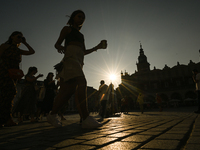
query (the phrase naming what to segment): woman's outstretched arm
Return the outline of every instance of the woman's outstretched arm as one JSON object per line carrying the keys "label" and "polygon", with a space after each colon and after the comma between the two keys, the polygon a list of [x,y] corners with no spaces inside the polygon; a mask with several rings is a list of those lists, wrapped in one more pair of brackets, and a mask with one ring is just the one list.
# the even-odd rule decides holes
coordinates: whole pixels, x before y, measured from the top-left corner
{"label": "woman's outstretched arm", "polygon": [[[101,41],[98,45],[90,49],[87,49],[86,51],[85,46],[84,44],[84,50],[85,48],[84,54],[86,55],[98,50],[99,49],[105,49],[105,47],[103,41]],[[107,44],[106,42],[106,46],[107,48]]]}

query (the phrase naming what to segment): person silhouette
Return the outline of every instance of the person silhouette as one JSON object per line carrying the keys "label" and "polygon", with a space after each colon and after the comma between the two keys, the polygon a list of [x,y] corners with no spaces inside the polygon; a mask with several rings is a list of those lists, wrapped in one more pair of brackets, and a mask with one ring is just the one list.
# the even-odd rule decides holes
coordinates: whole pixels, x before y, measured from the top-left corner
{"label": "person silhouette", "polygon": [[163,111],[162,104],[162,99],[159,93],[156,93],[156,101],[159,108],[159,111],[162,112]]}
{"label": "person silhouette", "polygon": [[[47,117],[48,122],[56,127],[60,127],[63,125],[57,117],[59,111],[65,103],[69,100],[71,96],[75,93],[77,94],[77,107],[80,109],[79,112],[80,115],[83,120],[82,123],[82,128],[96,128],[102,126],[102,124],[94,119],[92,116],[89,116],[89,112],[87,106],[87,99],[86,94],[87,82],[82,68],[83,66],[84,56],[100,49],[105,49],[107,46],[107,40],[102,40],[98,45],[93,48],[86,50],[84,40],[84,35],[80,31],[81,28],[85,20],[85,13],[81,10],[77,10],[72,13],[67,23],[68,26],[63,27],[61,31],[58,39],[56,43],[55,42],[55,47],[59,53],[64,54],[64,57],[62,61],[63,65],[63,69],[57,73],[57,78],[60,78],[60,87],[59,92],[55,99],[52,110]],[[62,44],[64,40],[64,47]]]}
{"label": "person silhouette", "polygon": [[108,85],[104,83],[106,82],[103,80],[101,80],[100,83],[98,94],[100,98],[101,111],[99,113],[100,117],[101,115],[101,119],[102,121],[107,113],[106,111],[107,107],[108,99],[109,101],[110,91],[111,91]]}
{"label": "person silhouette", "polygon": [[52,110],[53,104],[56,94],[57,88],[58,90],[58,86],[55,82],[57,81],[53,80],[53,78],[54,74],[51,72],[49,72],[45,80],[44,81],[44,85],[46,90],[44,99],[43,100],[43,105],[42,110],[43,110],[45,114],[47,114]]}
{"label": "person silhouette", "polygon": [[198,106],[197,110],[193,112],[200,114],[198,113],[200,113],[200,74],[198,70],[196,69],[195,69],[192,71],[193,75],[193,79],[196,85],[197,98]]}
{"label": "person silhouette", "polygon": [[143,100],[144,96],[142,93],[139,93],[138,98],[137,96],[137,101],[139,105],[141,113],[143,114],[144,110],[144,98]]}
{"label": "person silhouette", "polygon": [[[8,41],[7,41],[0,46],[0,60],[1,58],[0,65],[0,126],[4,125],[5,126],[13,126],[18,125],[13,121],[11,111],[12,113],[12,103],[14,98],[16,94],[16,86],[17,80],[11,78],[9,75],[8,69],[19,69],[19,65],[21,61],[21,55],[31,55],[35,53],[34,49],[27,43],[25,38],[22,33],[18,31],[14,31],[9,37]],[[21,43],[26,46],[28,50],[23,50],[19,48],[19,47]]]}
{"label": "person silhouette", "polygon": [[31,119],[31,120],[29,121],[33,123],[38,121],[35,119],[34,118],[36,112],[37,96],[37,89],[35,88],[36,84],[38,78],[43,77],[43,74],[38,74],[36,77],[36,75],[38,71],[37,67],[33,66],[34,67],[29,67],[27,74],[25,76],[25,86],[22,91],[21,96],[17,102],[16,107],[14,111],[16,112],[20,112],[19,123],[22,123],[23,121],[24,115],[30,115]]}

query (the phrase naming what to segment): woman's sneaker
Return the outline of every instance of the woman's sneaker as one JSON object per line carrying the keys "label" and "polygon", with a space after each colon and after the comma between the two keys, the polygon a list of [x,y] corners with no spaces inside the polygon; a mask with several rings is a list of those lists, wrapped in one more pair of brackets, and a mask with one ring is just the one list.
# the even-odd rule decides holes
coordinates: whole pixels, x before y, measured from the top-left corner
{"label": "woman's sneaker", "polygon": [[51,115],[51,111],[47,116],[47,121],[52,125],[55,127],[62,127],[62,124],[58,118],[58,115],[57,114]]}
{"label": "woman's sneaker", "polygon": [[94,119],[92,116],[88,116],[85,120],[82,121],[82,128],[87,129],[92,129],[97,128],[102,126],[102,124]]}

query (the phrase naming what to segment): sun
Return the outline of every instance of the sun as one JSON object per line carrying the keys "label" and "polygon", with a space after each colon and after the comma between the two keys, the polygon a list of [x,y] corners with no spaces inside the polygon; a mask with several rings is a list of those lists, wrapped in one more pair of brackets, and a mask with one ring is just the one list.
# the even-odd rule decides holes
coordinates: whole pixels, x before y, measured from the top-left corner
{"label": "sun", "polygon": [[118,77],[114,74],[110,74],[109,77],[109,78],[113,83],[117,78]]}

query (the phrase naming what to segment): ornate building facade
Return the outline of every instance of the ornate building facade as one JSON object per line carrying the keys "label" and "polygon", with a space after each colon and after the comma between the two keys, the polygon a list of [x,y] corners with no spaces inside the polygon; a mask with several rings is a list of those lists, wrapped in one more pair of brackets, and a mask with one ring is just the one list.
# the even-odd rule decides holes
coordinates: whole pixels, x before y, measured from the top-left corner
{"label": "ornate building facade", "polygon": [[195,85],[192,78],[192,69],[196,69],[200,71],[200,63],[194,63],[191,59],[188,65],[179,64],[179,62],[174,66],[170,68],[166,64],[163,69],[156,69],[155,66],[153,70],[150,70],[150,63],[148,62],[141,44],[140,43],[139,55],[137,64],[137,71],[131,75],[126,72],[126,71],[121,73],[121,79],[122,83],[119,86],[117,90],[118,92],[119,98],[123,97],[125,95],[129,95],[134,100],[138,99],[137,98],[137,94],[141,92],[145,94],[145,98],[144,98],[146,102],[151,101],[155,101],[156,92],[157,93],[159,93],[164,101],[168,102],[171,100],[178,100],[181,102],[183,102],[187,100],[196,100]]}

